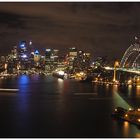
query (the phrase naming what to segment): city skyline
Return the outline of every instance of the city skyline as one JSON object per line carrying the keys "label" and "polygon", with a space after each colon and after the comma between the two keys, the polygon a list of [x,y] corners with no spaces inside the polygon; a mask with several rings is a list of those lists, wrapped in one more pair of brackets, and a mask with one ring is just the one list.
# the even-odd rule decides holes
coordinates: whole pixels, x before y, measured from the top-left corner
{"label": "city skyline", "polygon": [[140,3],[132,2],[54,2],[1,2],[0,5],[0,93],[0,136],[2,138],[140,138],[140,33],[140,18],[138,14],[140,11]]}
{"label": "city skyline", "polygon": [[85,2],[75,3],[77,2],[51,3],[28,3],[1,3],[0,8],[0,13],[1,17],[0,22],[0,37],[1,43],[0,48],[1,54],[7,54],[11,47],[16,45],[21,40],[31,40],[34,42],[35,48],[39,49],[43,51],[47,48],[54,48],[58,49],[62,52],[66,52],[67,48],[74,47],[91,53],[93,57],[106,56],[110,59],[121,59],[125,51],[130,45],[132,43],[135,36],[139,36],[139,24],[140,20],[137,15],[140,6],[139,3],[104,3],[91,2],[89,3]]}

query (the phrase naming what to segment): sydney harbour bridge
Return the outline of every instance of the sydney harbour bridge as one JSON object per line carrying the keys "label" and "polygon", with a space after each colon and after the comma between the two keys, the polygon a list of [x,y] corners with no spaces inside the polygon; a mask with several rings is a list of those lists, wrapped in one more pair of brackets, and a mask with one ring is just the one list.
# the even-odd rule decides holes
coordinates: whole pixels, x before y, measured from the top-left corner
{"label": "sydney harbour bridge", "polygon": [[125,67],[136,69],[140,69],[140,44],[136,44],[136,43],[132,45],[126,50],[126,52],[124,54],[120,64],[120,67],[124,68]]}
{"label": "sydney harbour bridge", "polygon": [[119,61],[115,61],[114,66],[114,67],[107,68],[109,69],[107,70],[111,69],[109,70],[114,70],[113,81],[113,82],[117,82],[116,81],[120,83],[127,83],[127,81],[131,81],[132,85],[134,82],[134,84],[136,83],[140,83],[140,39],[139,41],[137,37],[137,41],[135,38],[135,42],[129,46],[127,50],[124,53],[121,60]]}
{"label": "sydney harbour bridge", "polygon": [[[129,78],[131,79],[137,77],[135,78],[140,79],[140,39],[138,42],[138,38],[136,41],[135,39],[135,43],[130,45],[123,55],[122,59],[119,61],[121,62],[117,61],[114,63],[114,67],[109,69],[115,70],[114,71],[114,74],[113,81],[120,80],[122,76],[126,75],[128,75],[124,77],[127,78],[124,80],[128,80]],[[119,73],[119,77],[117,80],[117,76],[116,73]]]}
{"label": "sydney harbour bridge", "polygon": [[[139,97],[137,99],[137,96],[139,96],[140,86],[140,40],[136,39],[134,43],[130,45],[126,51],[124,53],[120,61],[116,61],[114,64],[114,67],[110,69],[114,70],[114,74],[113,81],[119,81],[122,85],[124,84],[125,86],[120,86],[122,87],[118,89],[120,90],[117,95],[116,93],[115,95],[120,97],[119,100],[120,100],[124,103],[130,107],[138,107],[140,106],[140,102]],[[136,93],[132,94],[129,94],[131,89],[132,92],[132,88]],[[128,92],[125,94],[124,95],[124,91],[127,89]],[[123,105],[121,106],[124,107]],[[132,86],[133,85],[135,86]]]}
{"label": "sydney harbour bridge", "polygon": [[119,69],[125,71],[131,72],[133,73],[140,74],[140,42],[135,42],[135,43],[130,45],[129,47],[125,52],[121,60],[120,64],[119,68],[120,67]]}

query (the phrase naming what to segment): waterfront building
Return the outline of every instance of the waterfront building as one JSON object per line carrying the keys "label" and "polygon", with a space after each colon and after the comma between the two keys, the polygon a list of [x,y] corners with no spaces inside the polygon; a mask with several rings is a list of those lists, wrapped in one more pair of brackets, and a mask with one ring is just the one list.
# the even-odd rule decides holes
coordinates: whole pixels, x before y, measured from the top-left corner
{"label": "waterfront building", "polygon": [[19,43],[19,47],[18,50],[19,54],[20,68],[23,69],[28,69],[30,65],[29,60],[29,53],[27,48],[28,46],[26,41],[22,41]]}
{"label": "waterfront building", "polygon": [[27,55],[27,46],[26,41],[21,41],[19,44],[19,53],[21,58],[25,58]]}
{"label": "waterfront building", "polygon": [[73,73],[74,66],[74,62],[77,57],[78,53],[77,52],[77,48],[73,47],[68,49],[70,50],[69,51],[67,55],[66,56],[66,64],[68,68],[67,69],[68,73]]}
{"label": "waterfront building", "polygon": [[45,70],[47,71],[51,71],[57,68],[58,63],[59,59],[58,52],[59,54],[59,50],[55,49],[46,49],[45,54],[46,63]]}
{"label": "waterfront building", "polygon": [[87,71],[90,66],[90,59],[91,61],[90,53],[85,53],[84,51],[80,50],[79,49],[78,54],[74,61],[73,66],[74,72]]}
{"label": "waterfront building", "polygon": [[50,58],[52,54],[52,49],[46,49],[45,54],[45,56],[46,60],[50,59]]}

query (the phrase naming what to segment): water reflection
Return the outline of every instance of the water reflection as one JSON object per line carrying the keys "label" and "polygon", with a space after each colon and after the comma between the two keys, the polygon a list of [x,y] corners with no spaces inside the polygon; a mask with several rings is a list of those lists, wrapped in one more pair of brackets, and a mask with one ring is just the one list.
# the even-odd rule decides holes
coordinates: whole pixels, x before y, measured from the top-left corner
{"label": "water reflection", "polygon": [[[129,125],[128,126],[128,132],[125,132],[128,134],[125,136],[130,137],[140,138],[140,128],[139,127],[129,123],[128,121]],[[134,135],[133,136],[133,134],[134,134]]]}
{"label": "water reflection", "polygon": [[[121,87],[116,85],[100,85],[88,83],[83,83],[77,82],[73,80],[69,80],[57,79],[50,76],[46,77],[21,75],[23,76],[19,76],[17,80],[13,81],[9,80],[8,82],[13,84],[15,82],[20,90],[16,97],[10,100],[10,107],[12,103],[15,105],[12,114],[14,119],[13,127],[15,130],[16,134],[24,133],[20,131],[25,131],[26,134],[24,136],[28,133],[32,133],[33,137],[35,134],[47,136],[47,131],[50,131],[56,137],[59,132],[62,137],[65,134],[72,134],[67,136],[88,136],[90,135],[94,137],[96,136],[101,137],[105,136],[108,137],[114,136],[115,137],[140,137],[140,130],[136,126],[126,122],[115,120],[114,122],[110,115],[115,107],[120,106],[128,109],[130,106],[127,102],[129,98],[133,95],[135,97],[140,95],[140,87],[128,86]],[[78,93],[80,94],[75,96],[74,93]],[[32,131],[32,129],[36,130],[38,131]],[[99,122],[102,120],[102,123]],[[9,116],[10,112],[7,116]]]}
{"label": "water reflection", "polygon": [[0,80],[0,86],[1,88],[2,81],[1,77]]}
{"label": "water reflection", "polygon": [[[130,98],[130,95],[133,96],[133,92],[135,93],[134,91],[136,90],[133,89],[134,87],[130,85],[127,87],[123,87],[121,87],[125,89],[124,92],[120,93],[120,92],[119,88],[121,88],[117,86],[113,86],[112,91],[113,95],[113,99],[114,107],[115,107],[119,106],[127,109],[129,108],[133,108],[127,101],[127,96],[128,94]],[[135,125],[131,124],[130,123],[125,121],[126,122],[123,122],[122,128],[123,136],[126,137],[131,137],[131,134],[133,138],[134,137],[133,134],[136,134],[135,138],[136,136],[137,138],[140,137],[140,132],[138,131],[140,131]],[[140,93],[139,92],[139,90],[137,87],[137,91],[136,94]],[[116,130],[120,129],[118,128],[116,124]],[[121,124],[121,122],[119,121],[116,122]],[[127,94],[126,92],[127,91]],[[127,90],[126,89],[127,88]]]}
{"label": "water reflection", "polygon": [[29,77],[27,75],[23,75],[19,77],[18,80],[18,86],[20,90],[20,93],[22,93],[25,92],[23,93],[27,92],[29,84]]}
{"label": "water reflection", "polygon": [[59,78],[58,79],[58,91],[59,93],[63,93],[64,80]]}
{"label": "water reflection", "polygon": [[130,96],[132,92],[132,85],[128,85],[128,96]]}
{"label": "water reflection", "polygon": [[16,99],[14,103],[16,104],[16,112],[12,112],[14,113],[12,114],[14,117],[14,121],[15,125],[14,123],[15,130],[18,136],[19,135],[27,135],[27,133],[31,130],[29,129],[28,130],[27,132],[27,128],[29,128],[29,120],[30,113],[29,109],[30,111],[30,99],[29,101],[30,95],[30,91],[29,93],[30,85],[30,77],[26,75],[22,75],[18,77],[17,81],[17,85],[19,89],[19,91],[17,95]]}
{"label": "water reflection", "polygon": [[19,110],[22,110],[23,112],[26,111],[27,107],[28,98],[29,94],[29,87],[30,89],[29,82],[29,77],[27,75],[23,75],[19,77],[18,80],[18,88],[20,89],[19,92],[18,96],[19,100],[18,105]]}
{"label": "water reflection", "polygon": [[136,138],[140,138],[140,133],[137,133],[136,136]]}
{"label": "water reflection", "polygon": [[109,84],[106,84],[106,88],[108,91],[109,87]]}
{"label": "water reflection", "polygon": [[122,133],[124,133],[124,137],[128,137],[129,136],[129,132],[130,126],[129,122],[125,121],[124,120],[123,126],[124,130],[123,128],[124,132]]}
{"label": "water reflection", "polygon": [[139,85],[137,86],[136,87],[136,95],[140,96],[140,85]]}
{"label": "water reflection", "polygon": [[25,75],[21,75],[19,78],[19,84],[27,84],[29,81],[29,76]]}

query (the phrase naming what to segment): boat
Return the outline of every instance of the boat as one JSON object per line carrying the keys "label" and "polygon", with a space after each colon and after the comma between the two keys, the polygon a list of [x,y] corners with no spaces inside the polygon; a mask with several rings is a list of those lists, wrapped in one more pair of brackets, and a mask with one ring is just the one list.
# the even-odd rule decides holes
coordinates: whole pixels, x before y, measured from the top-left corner
{"label": "boat", "polygon": [[20,90],[18,89],[10,89],[4,88],[0,88],[0,91],[7,92],[16,92]]}
{"label": "boat", "polygon": [[111,115],[113,116],[111,117],[114,117],[118,119],[120,119],[124,121],[127,121],[138,126],[140,126],[140,108],[134,109],[129,108],[128,110],[121,107],[119,107],[115,108],[115,109]]}
{"label": "boat", "polygon": [[66,73],[63,71],[55,71],[51,73],[53,74],[52,75],[57,78],[66,79],[68,78],[67,73]]}

